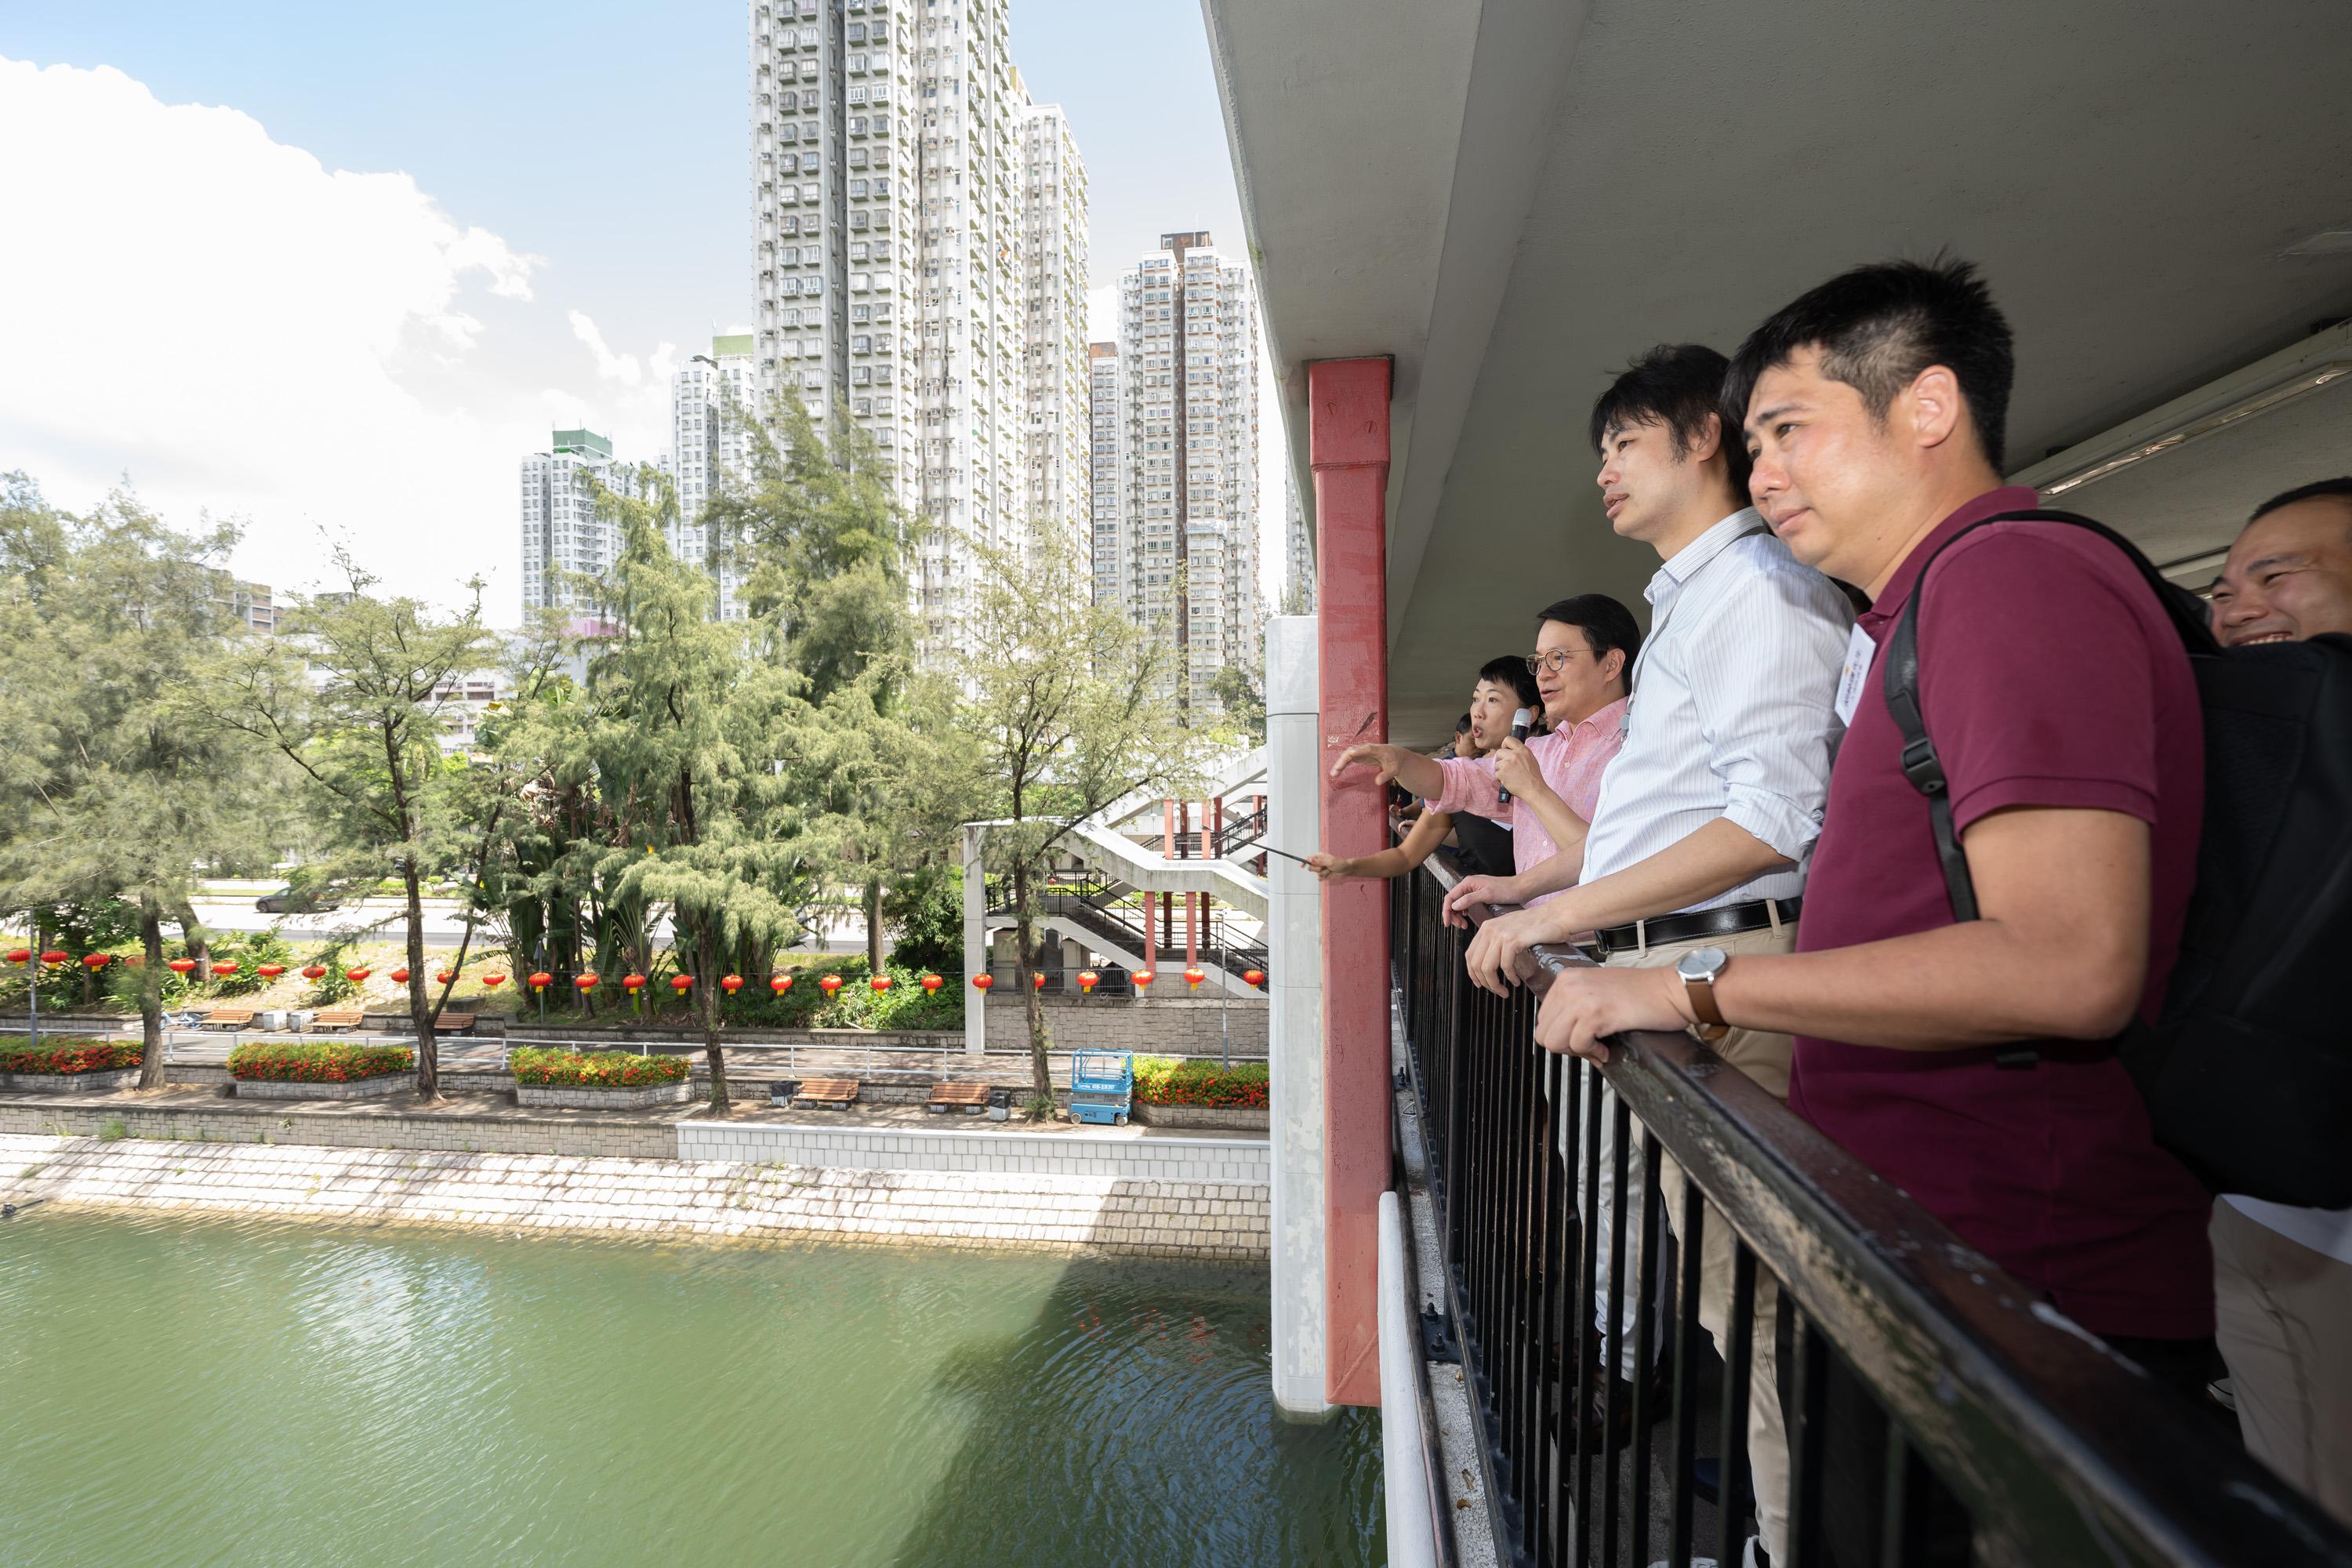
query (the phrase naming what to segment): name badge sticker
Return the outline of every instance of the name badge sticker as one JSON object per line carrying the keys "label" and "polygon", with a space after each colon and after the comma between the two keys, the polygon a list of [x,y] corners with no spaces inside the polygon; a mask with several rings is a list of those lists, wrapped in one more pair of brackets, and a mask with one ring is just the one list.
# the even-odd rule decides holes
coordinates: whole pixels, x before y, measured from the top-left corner
{"label": "name badge sticker", "polygon": [[1850,726],[1859,709],[1876,647],[1875,643],[1859,624],[1851,629],[1835,701],[1835,710],[1840,721]]}

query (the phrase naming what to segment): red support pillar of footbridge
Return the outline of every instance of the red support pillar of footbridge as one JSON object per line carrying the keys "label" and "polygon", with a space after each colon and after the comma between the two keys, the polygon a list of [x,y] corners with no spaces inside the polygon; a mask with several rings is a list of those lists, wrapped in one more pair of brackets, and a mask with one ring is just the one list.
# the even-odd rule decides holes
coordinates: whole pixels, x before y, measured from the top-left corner
{"label": "red support pillar of footbridge", "polygon": [[[1347,745],[1387,739],[1385,491],[1389,477],[1391,366],[1386,359],[1324,361],[1308,365],[1309,451],[1316,500],[1318,700],[1322,762],[1323,849],[1338,856],[1370,855],[1387,846],[1385,792],[1360,777],[1342,784],[1329,778],[1330,764]],[[1360,879],[1324,883],[1322,892],[1325,1039],[1326,1392],[1334,1404],[1377,1405],[1380,1401],[1376,1310],[1378,1200],[1389,1183],[1388,901],[1384,883]]]}

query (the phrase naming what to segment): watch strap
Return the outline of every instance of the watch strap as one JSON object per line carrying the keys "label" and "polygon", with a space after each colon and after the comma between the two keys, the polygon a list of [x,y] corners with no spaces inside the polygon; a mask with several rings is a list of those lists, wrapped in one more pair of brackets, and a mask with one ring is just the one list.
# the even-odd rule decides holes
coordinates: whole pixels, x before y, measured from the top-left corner
{"label": "watch strap", "polygon": [[[1730,1029],[1717,1003],[1714,989],[1715,974],[1698,979],[1684,978],[1684,984],[1694,1012],[1699,1021],[1694,1031],[1702,1041],[1712,1044],[1724,1038]],[[1727,963],[1716,972],[1718,976]]]}

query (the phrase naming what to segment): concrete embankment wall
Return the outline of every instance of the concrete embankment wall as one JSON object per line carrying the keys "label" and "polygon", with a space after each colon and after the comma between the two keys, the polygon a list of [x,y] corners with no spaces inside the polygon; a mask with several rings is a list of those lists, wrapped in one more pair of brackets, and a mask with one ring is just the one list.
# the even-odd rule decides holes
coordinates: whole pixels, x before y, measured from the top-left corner
{"label": "concrete embankment wall", "polygon": [[435,1224],[712,1239],[940,1245],[1256,1261],[1266,1257],[1265,1189],[1257,1185],[1017,1173],[797,1167],[735,1161],[631,1159],[58,1137],[0,1133],[0,1198],[67,1206],[237,1214],[353,1223]]}

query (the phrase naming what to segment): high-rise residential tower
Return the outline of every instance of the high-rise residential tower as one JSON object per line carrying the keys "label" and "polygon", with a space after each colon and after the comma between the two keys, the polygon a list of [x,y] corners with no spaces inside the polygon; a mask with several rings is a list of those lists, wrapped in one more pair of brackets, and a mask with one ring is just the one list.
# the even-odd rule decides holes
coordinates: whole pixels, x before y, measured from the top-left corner
{"label": "high-rise residential tower", "polygon": [[1090,457],[1090,531],[1095,603],[1126,606],[1127,567],[1121,503],[1125,473],[1120,372],[1121,361],[1117,342],[1095,342],[1088,344]]}
{"label": "high-rise residential tower", "polygon": [[[673,472],[677,490],[678,521],[670,545],[680,557],[712,565],[712,545],[740,543],[709,540],[702,512],[726,478],[743,479],[751,460],[749,426],[761,404],[752,333],[713,337],[709,355],[697,354],[672,374]],[[717,551],[720,618],[740,618],[744,612],[739,595],[744,574],[741,559],[733,548]]]}
{"label": "high-rise residential tower", "polygon": [[520,463],[520,519],[523,608],[527,611],[547,608],[585,609],[593,605],[593,591],[578,578],[602,578],[618,555],[622,542],[618,527],[597,515],[593,491],[597,483],[624,495],[635,493],[636,467],[614,460],[609,439],[586,429],[553,430],[549,451],[525,457]]}
{"label": "high-rise residential tower", "polygon": [[1296,479],[1286,471],[1286,567],[1282,605],[1285,614],[1314,614],[1316,596],[1314,545],[1307,527]]}
{"label": "high-rise residential tower", "polygon": [[1255,301],[1249,269],[1216,253],[1207,232],[1163,235],[1161,253],[1144,258],[1120,282],[1122,603],[1143,624],[1162,628],[1182,650],[1186,679],[1176,694],[1192,706],[1214,706],[1209,682],[1228,664],[1255,669],[1260,661],[1263,610],[1259,594],[1258,369]]}
{"label": "high-rise residential tower", "polygon": [[1090,547],[1091,487],[1091,395],[1087,313],[1088,268],[1087,174],[1061,108],[1030,105],[1020,111],[1022,215],[1019,250],[1025,315],[1023,338],[1025,506],[1029,518],[1052,526],[1084,561]]}
{"label": "high-rise residential tower", "polygon": [[[1051,344],[1040,358],[1075,353],[1062,310],[1083,311],[1085,178],[1065,126],[1035,110],[1011,64],[1003,0],[750,0],[756,374],[761,394],[798,396],[821,421],[840,407],[866,429],[894,470],[901,500],[935,524],[912,584],[926,648],[950,648],[973,584],[971,545],[1016,543],[1028,519],[1032,453],[1027,344]],[[1074,210],[1033,215],[1025,157],[1031,146],[1055,152],[1044,198]],[[1028,286],[1032,232],[1054,255]],[[1070,468],[1067,440],[1034,442],[1034,450],[1059,449],[1064,494]]]}

